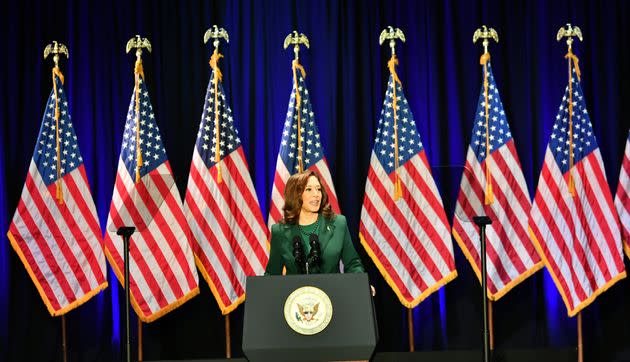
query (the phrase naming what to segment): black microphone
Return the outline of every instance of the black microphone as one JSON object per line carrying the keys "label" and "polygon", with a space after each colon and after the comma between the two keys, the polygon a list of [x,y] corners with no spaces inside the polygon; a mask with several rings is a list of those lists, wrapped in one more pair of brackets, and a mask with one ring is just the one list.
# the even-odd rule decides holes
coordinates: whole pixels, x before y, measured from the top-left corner
{"label": "black microphone", "polygon": [[306,262],[304,253],[304,248],[302,242],[302,240],[300,236],[295,236],[293,239],[293,254],[294,258],[299,270],[303,275],[305,272],[305,266]]}
{"label": "black microphone", "polygon": [[309,242],[311,250],[308,257],[309,263],[311,265],[316,267],[320,265],[321,263],[321,250],[318,235],[314,233],[313,233],[309,235]]}

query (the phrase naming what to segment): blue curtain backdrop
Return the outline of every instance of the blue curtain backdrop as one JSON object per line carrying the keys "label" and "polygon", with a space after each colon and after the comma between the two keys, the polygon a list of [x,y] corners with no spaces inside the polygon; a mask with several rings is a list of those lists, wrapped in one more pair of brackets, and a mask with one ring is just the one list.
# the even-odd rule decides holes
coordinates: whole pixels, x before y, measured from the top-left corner
{"label": "blue curtain backdrop", "polygon": [[[213,23],[223,27],[230,33],[230,44],[221,46],[225,87],[245,148],[263,213],[267,214],[274,169],[291,87],[292,50],[282,50],[284,37],[294,28],[310,37],[311,49],[300,51],[315,114],[343,212],[348,218],[352,235],[357,235],[361,204],[375,130],[386,86],[389,49],[377,45],[380,32],[387,24],[403,29],[408,41],[396,48],[400,63],[398,72],[422,137],[450,219],[466,152],[481,82],[480,47],[471,42],[473,31],[484,23],[498,30],[500,43],[491,45],[493,68],[530,191],[534,193],[552,124],[567,82],[566,45],[555,41],[557,29],[568,22],[581,27],[585,39],[574,46],[580,60],[583,88],[611,188],[615,189],[630,121],[623,107],[630,94],[625,78],[630,80],[630,3],[623,1],[276,1],[40,1],[25,0],[6,3],[0,17],[2,47],[0,97],[0,361],[61,360],[61,322],[49,316],[30,278],[4,235],[17,204],[51,85],[51,62],[42,60],[44,46],[55,39],[68,45],[71,59],[62,61],[71,112],[102,225],[108,212],[126,111],[133,87],[133,55],[124,53],[125,42],[137,33],[151,40],[154,52],[143,56],[150,96],[179,188],[183,194],[210,71],[208,61],[211,50],[201,42],[204,31]],[[568,318],[563,303],[547,272],[542,270],[495,303],[496,348],[568,348],[576,345],[576,320]],[[481,345],[481,289],[468,262],[455,244],[458,278],[414,309],[416,350],[476,349]],[[200,295],[158,321],[144,326],[145,359],[222,357],[224,353],[223,318],[205,282]],[[123,292],[110,270],[110,287],[87,303],[67,315],[70,358],[76,361],[107,361],[121,357]],[[622,280],[583,312],[585,349],[588,360],[614,360],[630,354],[630,281]],[[406,312],[354,238],[377,292],[375,300],[380,331],[379,351],[407,350]],[[235,357],[241,355],[242,307],[232,317],[232,340]]]}

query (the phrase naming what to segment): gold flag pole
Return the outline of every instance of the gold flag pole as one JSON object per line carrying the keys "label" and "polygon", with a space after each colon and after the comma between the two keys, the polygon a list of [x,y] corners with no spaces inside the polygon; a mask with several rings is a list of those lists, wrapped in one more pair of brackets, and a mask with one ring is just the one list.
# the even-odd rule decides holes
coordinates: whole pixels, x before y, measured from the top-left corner
{"label": "gold flag pole", "polygon": [[[141,182],[140,169],[143,165],[141,148],[140,143],[140,129],[141,125],[140,120],[140,82],[144,80],[144,75],[142,61],[142,49],[144,48],[151,52],[152,50],[151,44],[148,39],[139,37],[141,35],[136,35],[127,42],[126,47],[126,53],[128,53],[135,48],[136,61],[134,68],[134,77],[135,81],[134,86],[135,110],[136,146],[136,165],[135,170],[136,172],[135,183]],[[142,333],[142,322],[139,318],[137,331],[138,335],[138,360],[142,362],[143,356]],[[127,335],[129,335],[129,317],[127,316],[126,321]],[[127,349],[127,358],[130,359],[130,346],[128,342]],[[127,303],[127,314],[128,316],[128,311],[129,303]],[[125,280],[127,281],[128,276],[127,271]],[[128,295],[130,290],[125,290]]]}
{"label": "gold flag pole", "polygon": [[143,361],[143,345],[142,330],[143,324],[139,317],[137,320],[138,338],[138,361]]}
{"label": "gold flag pole", "polygon": [[584,361],[583,356],[583,345],[582,324],[582,314],[581,310],[577,315],[577,320],[578,346],[578,362],[582,362]]}
{"label": "gold flag pole", "polygon": [[[488,64],[490,60],[490,54],[488,50],[489,43],[489,39],[493,39],[497,43],[499,42],[498,33],[492,28],[488,28],[485,24],[473,33],[473,43],[476,43],[478,39],[483,39],[482,43],[484,51],[480,58],[480,63],[483,67],[484,73],[484,78],[483,82],[484,88],[484,99],[485,107],[484,107],[486,138],[485,151],[486,151],[485,164],[485,174],[486,180],[484,204],[489,205],[494,202],[494,197],[492,187],[492,182],[490,166],[490,144],[489,131],[490,127],[489,122],[489,79]],[[488,315],[489,347],[490,351],[494,351],[494,334],[493,311],[493,301],[488,297],[488,307],[487,311]],[[482,275],[481,278],[487,278],[487,275]]]}
{"label": "gold flag pole", "polygon": [[[218,60],[224,56],[218,52],[221,37],[229,44],[229,36],[226,30],[215,25],[206,30],[203,39],[205,45],[210,39],[214,39],[213,42],[214,50],[209,62],[210,66],[214,72],[214,76],[212,79],[214,87],[215,141],[215,163],[217,170],[217,183],[222,183],[222,177],[220,163],[220,124],[218,104],[219,103],[218,90],[218,85],[222,80],[222,74],[218,66]],[[230,317],[229,313],[225,315],[225,322],[226,358],[231,358],[231,340]]]}
{"label": "gold flag pole", "polygon": [[47,45],[44,51],[44,60],[48,57],[49,54],[54,54],[53,58],[54,64],[52,71],[52,78],[55,101],[55,110],[54,117],[55,121],[56,157],[56,168],[57,172],[56,187],[56,197],[59,204],[63,204],[63,198],[61,174],[61,146],[59,128],[60,113],[59,104],[59,98],[56,79],[57,76],[63,85],[64,81],[64,77],[59,67],[59,62],[60,54],[65,54],[67,59],[69,56],[68,49],[64,44],[53,41],[52,43]]}
{"label": "gold flag pole", "polygon": [[231,358],[231,334],[230,319],[230,315],[229,313],[225,315],[225,326],[226,346],[226,358]]}
{"label": "gold flag pole", "polygon": [[413,308],[407,308],[407,315],[408,333],[409,352],[414,352],[415,350],[414,331],[413,324]]}
{"label": "gold flag pole", "polygon": [[[61,177],[61,146],[59,128],[60,113],[59,106],[59,99],[57,85],[55,77],[58,77],[63,85],[64,81],[64,77],[59,67],[59,62],[60,54],[64,55],[69,59],[69,53],[67,48],[64,44],[54,41],[47,45],[44,50],[44,59],[47,59],[49,54],[54,54],[53,58],[54,64],[52,71],[52,78],[55,101],[55,110],[54,117],[55,121],[56,143],[57,176],[56,185],[56,197],[59,204],[63,204],[63,197]],[[62,345],[63,361],[68,362],[67,343],[66,318],[65,314],[61,316],[62,334]]]}
{"label": "gold flag pole", "polygon": [[62,328],[62,342],[63,360],[64,362],[68,362],[67,347],[67,340],[66,323],[65,314],[61,316]]}
{"label": "gold flag pole", "polygon": [[[395,48],[397,39],[404,43],[406,40],[404,33],[401,29],[388,26],[379,34],[379,45],[383,45],[386,40],[389,40],[388,44],[391,50],[391,57],[387,64],[392,80],[392,99],[394,139],[394,166],[395,174],[393,199],[396,201],[402,197],[402,189],[399,172],[399,157],[398,134],[398,115],[397,110],[398,94],[399,88],[402,93],[402,84],[398,76],[395,68],[398,63]],[[413,321],[413,308],[407,308],[407,317],[408,335],[409,351],[414,353],[415,349]]]}
{"label": "gold flag pole", "polygon": [[[572,51],[573,38],[576,37],[581,41],[583,40],[582,33],[580,28],[567,23],[565,27],[560,28],[556,36],[557,41],[561,41],[565,37],[567,38],[566,42],[568,49],[565,59],[567,59],[568,65],[569,93],[568,107],[569,119],[569,165],[568,184],[569,192],[572,197],[576,196],[574,181],[571,174],[574,163],[573,126],[573,79],[572,74],[574,68],[579,82],[581,75],[578,57]],[[583,346],[582,323],[582,315],[580,311],[577,315],[577,337],[578,361],[583,362]]]}
{"label": "gold flag pole", "polygon": [[294,60],[292,62],[292,67],[294,86],[296,90],[295,97],[295,111],[297,114],[297,145],[298,157],[297,155],[298,163],[298,171],[301,172],[304,170],[303,163],[303,150],[302,143],[301,112],[301,98],[299,86],[297,70],[301,71],[302,77],[306,76],[304,68],[299,64],[299,58],[300,44],[306,45],[306,48],[310,48],[309,39],[302,33],[298,34],[295,30],[285,37],[283,48],[286,49],[289,45],[294,44],[293,48],[295,56]]}
{"label": "gold flag pole", "polygon": [[389,45],[391,49],[391,57],[388,63],[388,68],[393,79],[392,86],[393,99],[392,103],[394,126],[393,125],[394,133],[394,167],[395,171],[394,192],[393,200],[396,201],[402,197],[402,189],[399,172],[399,159],[398,130],[397,97],[397,83],[400,87],[401,92],[402,90],[402,84],[396,72],[395,67],[398,63],[395,51],[396,39],[404,42],[406,41],[404,33],[398,28],[388,27],[382,31],[379,37],[379,44],[382,46],[385,40],[389,40]]}
{"label": "gold flag pole", "polygon": [[489,324],[488,322],[489,328],[489,348],[491,352],[494,351],[494,333],[493,312],[493,304],[492,300],[488,297],[488,318]]}

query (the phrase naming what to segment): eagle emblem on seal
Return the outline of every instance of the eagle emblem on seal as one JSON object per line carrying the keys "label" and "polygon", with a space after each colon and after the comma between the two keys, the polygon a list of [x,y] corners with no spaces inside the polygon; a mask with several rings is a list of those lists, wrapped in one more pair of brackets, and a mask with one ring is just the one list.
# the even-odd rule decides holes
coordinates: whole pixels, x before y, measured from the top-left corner
{"label": "eagle emblem on seal", "polygon": [[319,303],[312,305],[306,304],[304,305],[297,303],[299,313],[300,314],[296,313],[296,320],[301,321],[308,322],[317,320],[316,315],[319,309]]}

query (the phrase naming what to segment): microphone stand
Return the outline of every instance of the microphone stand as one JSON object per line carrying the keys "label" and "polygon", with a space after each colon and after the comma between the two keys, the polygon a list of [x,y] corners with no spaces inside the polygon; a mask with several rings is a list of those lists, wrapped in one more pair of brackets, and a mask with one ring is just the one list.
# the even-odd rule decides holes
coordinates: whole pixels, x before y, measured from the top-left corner
{"label": "microphone stand", "polygon": [[125,307],[126,338],[126,361],[131,362],[130,351],[131,351],[130,338],[130,313],[129,309],[130,299],[129,276],[129,243],[131,235],[135,232],[135,227],[129,226],[122,226],[117,231],[117,235],[123,236],[124,248],[124,278],[125,300],[126,300]]}
{"label": "microphone stand", "polygon": [[321,264],[320,257],[321,249],[320,251],[320,246],[318,238],[316,234],[312,233],[309,237],[309,242],[311,249],[310,253],[306,260],[306,274],[309,274],[309,259],[316,267]]}
{"label": "microphone stand", "polygon": [[297,236],[293,238],[293,255],[296,263],[300,272],[300,273],[304,272],[304,268],[305,268],[309,267],[307,265],[306,256],[304,255],[304,251],[303,246],[301,243],[301,238]]}
{"label": "microphone stand", "polygon": [[489,362],[489,345],[488,312],[487,287],[486,251],[486,236],[485,234],[486,226],[492,223],[492,220],[487,216],[475,216],[473,219],[474,223],[480,228],[480,245],[481,269],[482,267],[481,275],[481,279],[483,299],[482,303],[483,311],[483,351],[482,356],[484,362]]}

